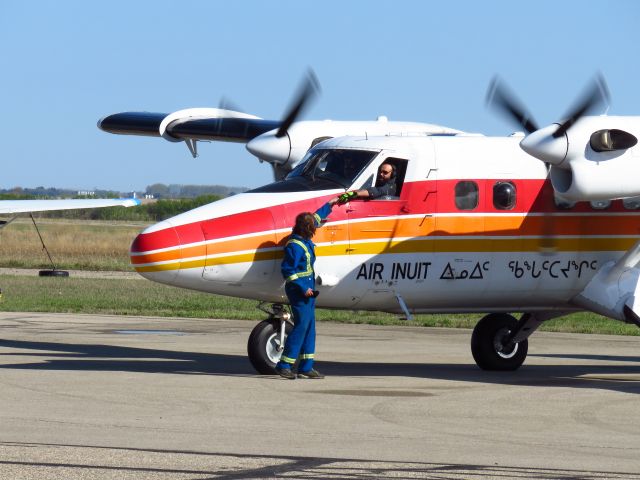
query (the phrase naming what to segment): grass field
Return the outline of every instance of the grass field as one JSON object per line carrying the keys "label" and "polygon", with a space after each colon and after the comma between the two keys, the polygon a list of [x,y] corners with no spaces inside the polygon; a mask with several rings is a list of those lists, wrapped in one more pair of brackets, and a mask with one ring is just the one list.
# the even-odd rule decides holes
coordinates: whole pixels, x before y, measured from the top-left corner
{"label": "grass field", "polygon": [[[109,314],[262,320],[266,315],[256,308],[257,302],[190,291],[158,284],[142,279],[49,278],[3,275],[0,279],[1,298],[0,311],[23,311]],[[53,220],[37,220],[40,231],[57,267],[63,269],[133,271],[129,264],[128,250],[132,240],[147,225],[121,222],[104,222]],[[17,220],[0,231],[0,267],[35,268],[49,268],[50,264],[29,218]],[[358,323],[411,325],[472,328],[483,314],[455,315],[418,315],[413,322],[404,321],[394,315],[375,312],[338,311],[318,309],[317,316],[319,320]],[[578,313],[544,323],[542,330],[569,332],[640,335],[640,329],[589,313]]]}
{"label": "grass field", "polygon": [[[148,225],[143,223],[82,221],[38,219],[37,224],[46,246],[56,266],[61,269],[111,270],[120,271],[130,271],[128,251],[134,237]],[[29,218],[20,218],[0,230],[0,267],[33,268],[49,268],[51,265],[32,222]]]}
{"label": "grass field", "polygon": [[[51,278],[32,276],[19,276],[5,275],[0,278],[2,297],[0,301],[0,311],[19,311],[131,315],[241,319],[258,321],[267,318],[265,314],[256,308],[258,302],[190,291],[158,284],[142,279]],[[377,312],[343,311],[317,309],[318,321],[329,321],[355,323],[472,328],[483,314],[431,315],[417,315],[414,321],[408,322],[395,315]],[[541,330],[566,332],[640,335],[640,329],[589,313],[579,313],[551,321],[544,324]]]}

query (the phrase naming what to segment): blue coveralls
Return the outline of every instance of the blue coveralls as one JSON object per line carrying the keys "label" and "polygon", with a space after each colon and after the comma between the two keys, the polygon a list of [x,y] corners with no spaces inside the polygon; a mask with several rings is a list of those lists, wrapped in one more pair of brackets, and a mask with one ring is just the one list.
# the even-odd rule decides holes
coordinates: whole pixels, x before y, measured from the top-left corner
{"label": "blue coveralls", "polygon": [[[281,272],[286,282],[285,291],[290,303],[293,315],[294,327],[287,337],[284,350],[280,360],[276,367],[280,369],[290,369],[298,357],[300,357],[298,372],[309,372],[313,367],[315,348],[315,298],[304,295],[308,288],[315,289],[315,273],[313,267],[315,260],[314,242],[292,233],[284,249],[284,256],[281,266]],[[314,216],[316,227],[320,227],[321,223],[331,212],[332,206],[327,203],[315,212]]]}

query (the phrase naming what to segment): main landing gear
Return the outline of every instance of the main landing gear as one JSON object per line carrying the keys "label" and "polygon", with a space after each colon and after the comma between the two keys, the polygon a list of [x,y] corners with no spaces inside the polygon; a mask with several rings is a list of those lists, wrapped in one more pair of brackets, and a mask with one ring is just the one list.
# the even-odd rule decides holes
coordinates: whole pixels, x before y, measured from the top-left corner
{"label": "main landing gear", "polygon": [[528,349],[528,338],[539,326],[542,322],[551,317],[529,313],[525,313],[519,321],[507,313],[491,313],[482,318],[474,328],[471,340],[471,349],[474,359],[479,367],[484,370],[503,371],[510,371],[518,369],[525,360]]}
{"label": "main landing gear", "polygon": [[282,354],[287,336],[294,327],[290,321],[291,315],[282,304],[273,304],[268,307],[261,303],[258,308],[267,313],[270,316],[256,325],[250,334],[247,347],[249,359],[254,368],[261,374],[271,375],[276,373],[274,369]]}

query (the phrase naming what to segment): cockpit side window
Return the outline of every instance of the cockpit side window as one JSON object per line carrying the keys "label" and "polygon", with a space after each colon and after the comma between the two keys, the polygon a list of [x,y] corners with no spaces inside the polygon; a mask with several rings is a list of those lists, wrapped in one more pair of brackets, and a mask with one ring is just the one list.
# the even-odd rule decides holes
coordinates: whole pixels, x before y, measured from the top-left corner
{"label": "cockpit side window", "polygon": [[[403,186],[408,164],[408,160],[392,157],[388,157],[381,162],[378,166],[376,177],[373,188],[366,185],[362,187],[368,190],[371,199],[376,200],[395,200],[399,199]],[[380,175],[381,170],[389,171],[389,166],[392,172],[390,177]]]}

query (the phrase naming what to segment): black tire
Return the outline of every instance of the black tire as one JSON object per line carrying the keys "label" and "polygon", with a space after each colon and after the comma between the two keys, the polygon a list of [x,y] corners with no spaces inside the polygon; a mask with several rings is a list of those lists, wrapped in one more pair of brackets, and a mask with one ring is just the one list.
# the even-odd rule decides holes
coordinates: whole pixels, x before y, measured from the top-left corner
{"label": "black tire", "polygon": [[512,371],[518,369],[525,360],[528,349],[528,340],[526,339],[516,344],[507,351],[501,351],[501,339],[514,330],[518,322],[512,315],[501,313],[492,313],[482,318],[475,327],[471,339],[471,349],[474,359],[479,367],[484,370],[497,371]]}
{"label": "black tire", "polygon": [[39,276],[44,277],[69,277],[69,273],[68,271],[56,270],[43,270],[39,271]]}
{"label": "black tire", "polygon": [[[281,353],[276,350],[280,342],[279,334],[280,326],[280,320],[264,320],[256,325],[252,331],[248,340],[247,348],[249,359],[252,365],[258,373],[266,375],[271,375],[275,374],[275,367],[280,357]],[[285,338],[289,334],[293,327],[289,322],[285,322]]]}

